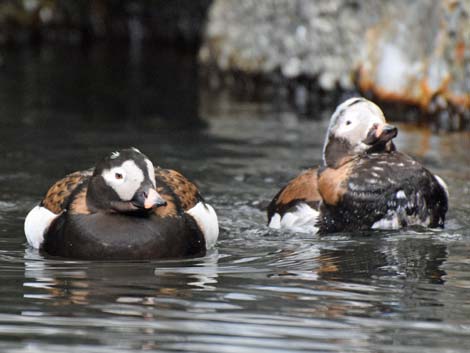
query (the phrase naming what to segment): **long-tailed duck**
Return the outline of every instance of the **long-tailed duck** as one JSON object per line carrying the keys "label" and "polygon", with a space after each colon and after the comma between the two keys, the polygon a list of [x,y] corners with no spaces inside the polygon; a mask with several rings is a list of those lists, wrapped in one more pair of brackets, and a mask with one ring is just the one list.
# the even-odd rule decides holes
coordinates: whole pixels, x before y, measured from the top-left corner
{"label": "long-tailed duck", "polygon": [[195,185],[177,171],[155,168],[150,160],[134,147],[114,152],[106,156],[91,170],[75,172],[58,181],[49,189],[41,203],[30,211],[25,220],[25,233],[29,244],[51,255],[84,259],[148,259],[204,255],[207,250],[215,244],[219,232],[217,216],[213,208],[204,201]]}
{"label": "long-tailed duck", "polygon": [[275,196],[268,208],[268,225],[274,228],[286,228],[298,231],[319,231],[325,233],[372,229],[394,229],[414,225],[420,225],[428,227],[443,227],[448,205],[448,194],[446,185],[441,178],[432,174],[421,165],[410,157],[397,151],[392,141],[397,134],[397,128],[387,124],[382,111],[377,105],[363,98],[351,98],[339,105],[331,118],[323,149],[322,166],[317,170],[311,169],[295,178]]}

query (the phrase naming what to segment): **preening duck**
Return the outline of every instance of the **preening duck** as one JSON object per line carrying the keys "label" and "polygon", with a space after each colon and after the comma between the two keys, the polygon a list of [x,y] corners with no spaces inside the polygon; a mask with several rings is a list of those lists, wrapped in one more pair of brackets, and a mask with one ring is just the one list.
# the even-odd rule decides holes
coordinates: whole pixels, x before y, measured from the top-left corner
{"label": "preening duck", "polygon": [[448,206],[448,197],[447,186],[441,178],[433,174],[408,155],[397,151],[393,141],[398,132],[397,128],[387,123],[382,111],[378,106],[364,98],[351,98],[339,105],[331,118],[323,148],[322,164],[315,174],[313,169],[297,177],[276,195],[268,208],[268,224],[272,227],[298,230],[311,231],[318,230],[322,233],[376,229],[395,229],[415,225],[430,227],[443,227]]}

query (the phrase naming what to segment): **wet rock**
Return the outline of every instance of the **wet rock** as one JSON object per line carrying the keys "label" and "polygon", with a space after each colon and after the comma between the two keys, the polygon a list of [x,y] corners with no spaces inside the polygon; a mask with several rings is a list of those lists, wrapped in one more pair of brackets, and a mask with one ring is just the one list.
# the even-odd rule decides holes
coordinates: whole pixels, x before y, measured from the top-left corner
{"label": "wet rock", "polygon": [[365,50],[361,53],[357,84],[363,91],[372,93],[382,100],[401,101],[416,105],[433,114],[443,111],[456,116],[445,124],[459,124],[459,117],[466,117],[465,111],[470,107],[470,1],[443,1],[438,3],[423,1],[409,2],[405,4],[389,5],[389,21],[382,21],[368,29],[366,33]]}
{"label": "wet rock", "polygon": [[302,0],[265,0],[261,2],[252,0],[216,0],[211,7],[204,42],[198,56],[202,63],[221,72],[239,72],[254,75],[280,75],[287,80],[302,77],[314,78],[322,90],[347,89],[360,89],[363,94],[386,101],[397,101],[416,106],[428,113],[433,113],[451,106],[454,111],[467,111],[470,107],[470,0],[417,1],[333,0],[316,1]]}
{"label": "wet rock", "polygon": [[260,2],[247,0],[234,2],[227,0],[216,0],[210,9],[205,42],[200,51],[200,59],[203,63],[214,64],[221,70],[239,70],[250,73],[269,73],[275,70],[280,70],[284,77],[292,78],[302,75],[317,76],[322,88],[333,88],[337,81],[347,87],[353,86],[350,74],[351,58],[359,56],[360,47],[349,38],[356,38],[366,31],[367,25],[358,21],[350,21],[359,11],[358,6],[340,6],[343,1],[314,2],[306,0],[269,0]]}

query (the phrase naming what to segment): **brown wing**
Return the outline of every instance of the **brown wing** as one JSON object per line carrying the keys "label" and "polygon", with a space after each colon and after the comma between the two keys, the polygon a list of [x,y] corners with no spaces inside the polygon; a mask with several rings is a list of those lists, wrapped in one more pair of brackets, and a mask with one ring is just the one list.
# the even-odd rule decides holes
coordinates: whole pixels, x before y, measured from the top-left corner
{"label": "brown wing", "polygon": [[281,189],[271,202],[267,208],[268,216],[268,224],[274,214],[278,212],[281,216],[292,207],[299,202],[306,202],[313,208],[318,209],[318,205],[321,201],[321,197],[318,191],[317,169],[311,169],[307,170],[289,182],[285,187]]}
{"label": "brown wing", "polygon": [[[196,205],[202,198],[199,193],[198,189],[195,184],[190,181],[180,173],[176,171],[167,169],[155,168],[155,175],[157,183],[157,189],[162,196],[170,203],[168,199],[169,197],[171,202],[175,202],[181,205],[182,209],[185,211],[190,209]],[[162,186],[158,187],[162,182],[169,190]]]}
{"label": "brown wing", "polygon": [[92,175],[92,170],[87,170],[85,171],[78,171],[70,174],[55,183],[47,192],[41,204],[44,207],[48,209],[52,212],[57,214],[63,211],[67,203],[70,196],[76,188],[80,185]]}

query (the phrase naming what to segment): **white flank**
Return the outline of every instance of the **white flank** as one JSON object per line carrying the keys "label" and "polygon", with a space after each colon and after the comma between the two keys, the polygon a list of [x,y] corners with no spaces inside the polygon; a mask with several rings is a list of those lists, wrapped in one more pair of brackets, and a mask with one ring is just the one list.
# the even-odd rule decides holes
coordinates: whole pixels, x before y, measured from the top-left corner
{"label": "white flank", "polygon": [[292,211],[286,212],[282,218],[276,213],[272,218],[270,222],[269,227],[279,229],[288,229],[295,232],[309,233],[314,232],[318,230],[315,226],[319,213],[319,212],[315,210],[305,203],[301,203],[297,205]]}
{"label": "white flank", "polygon": [[205,204],[202,202],[198,202],[194,207],[187,211],[196,221],[204,236],[205,237],[206,247],[208,249],[212,248],[215,244],[218,238],[219,232],[218,219],[216,214],[213,208],[209,204]]}
{"label": "white flank", "polygon": [[281,218],[279,214],[277,213],[275,213],[272,217],[268,226],[269,227],[275,229],[280,229],[281,227]]}
{"label": "white flank", "polygon": [[60,215],[55,214],[44,207],[39,206],[35,206],[28,214],[25,220],[24,227],[25,234],[28,242],[33,248],[39,249],[43,241],[45,232],[48,228],[53,220]]}
{"label": "white flank", "polygon": [[399,218],[396,212],[389,212],[389,214],[384,218],[374,223],[371,228],[374,229],[390,230],[397,229],[401,228],[401,225],[399,221]]}
{"label": "white flank", "polygon": [[438,182],[442,187],[445,191],[448,198],[449,196],[449,194],[447,185],[442,178],[441,178],[437,175],[435,174],[434,176]]}

